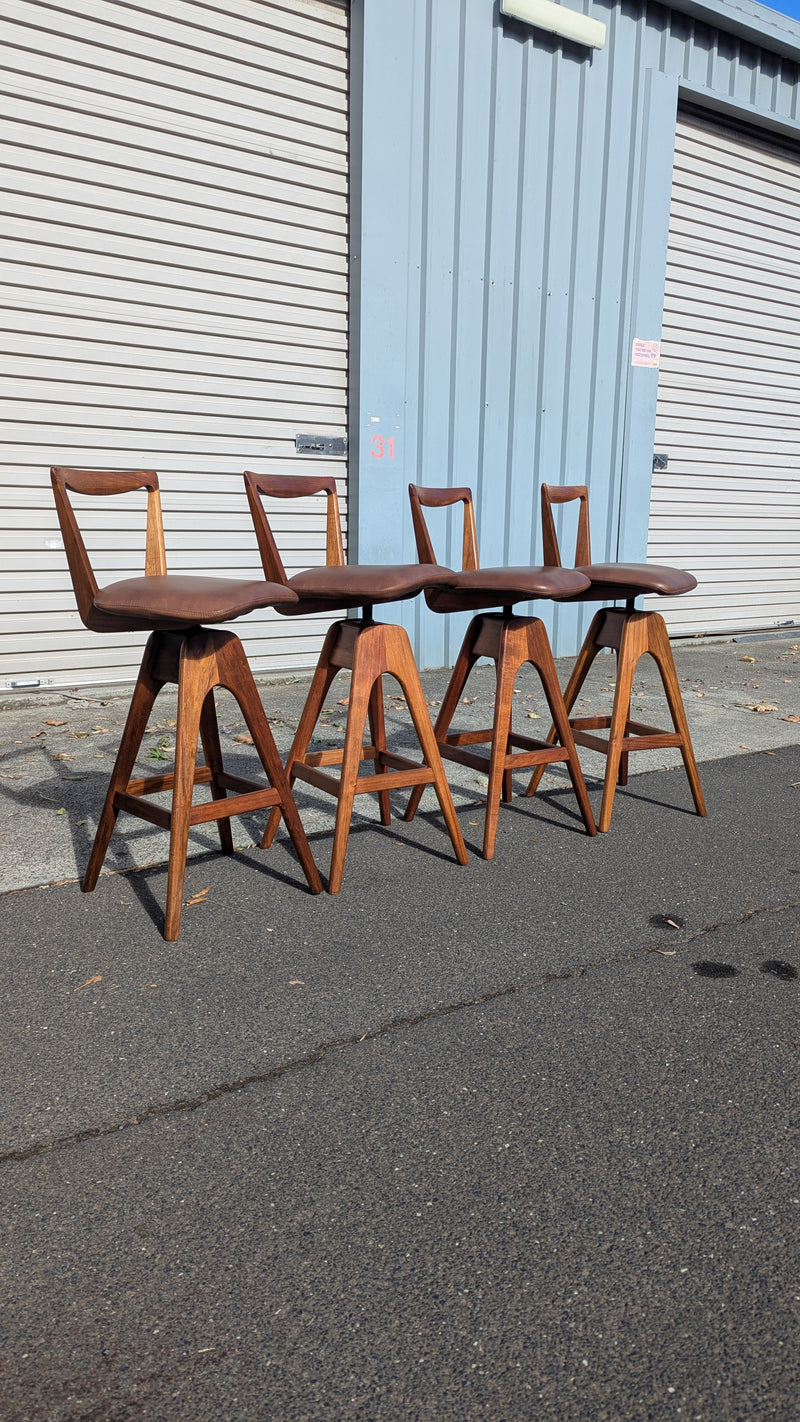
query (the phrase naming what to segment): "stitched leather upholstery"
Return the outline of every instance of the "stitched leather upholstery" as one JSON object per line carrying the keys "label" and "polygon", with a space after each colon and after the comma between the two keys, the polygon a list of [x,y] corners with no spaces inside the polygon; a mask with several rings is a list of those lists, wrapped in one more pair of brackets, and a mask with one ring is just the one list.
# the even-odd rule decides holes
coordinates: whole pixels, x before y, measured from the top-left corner
{"label": "stitched leather upholstery", "polygon": [[255,609],[281,603],[297,603],[297,597],[288,587],[262,580],[244,580],[177,574],[145,576],[117,581],[97,591],[92,604],[98,612],[113,620],[107,630],[175,630],[202,624],[214,624],[233,620]]}
{"label": "stitched leather upholstery", "polygon": [[540,598],[564,599],[579,596],[590,585],[586,576],[579,570],[540,567],[499,567],[465,570],[453,575],[457,582],[453,589],[433,589],[425,595],[430,609],[440,613],[485,610],[494,607],[507,607],[517,602]]}
{"label": "stitched leather upholstery", "polygon": [[309,568],[289,578],[288,587],[300,598],[296,606],[278,606],[277,611],[288,616],[345,609],[408,599],[431,587],[453,587],[460,575],[446,568],[416,564],[406,565],[330,565]]}
{"label": "stitched leather upholstery", "polygon": [[697,579],[689,572],[665,565],[624,563],[597,564],[593,563],[578,568],[591,582],[587,591],[574,595],[570,601],[605,601],[609,599],[632,599],[641,594],[653,594],[665,596],[674,596],[689,592],[697,586]]}

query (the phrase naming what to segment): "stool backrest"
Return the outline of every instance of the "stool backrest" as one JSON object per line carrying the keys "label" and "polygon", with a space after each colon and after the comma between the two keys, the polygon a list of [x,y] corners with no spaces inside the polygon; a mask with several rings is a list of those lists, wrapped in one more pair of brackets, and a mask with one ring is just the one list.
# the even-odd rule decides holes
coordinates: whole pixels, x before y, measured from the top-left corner
{"label": "stool backrest", "polygon": [[413,524],[419,562],[425,564],[438,564],[424,515],[423,507],[441,508],[460,502],[464,505],[464,516],[462,538],[462,571],[473,571],[479,568],[477,537],[472,493],[468,487],[425,487],[411,483],[409,489]]}
{"label": "stool backrest", "polygon": [[145,576],[163,576],[167,571],[162,513],[157,475],[152,471],[90,471],[54,466],[50,472],[57,512],[72,582],[81,619],[88,628],[95,630],[96,617],[93,612],[93,602],[98,586],[84,542],[69,497],[70,492],[91,496],[102,496],[131,493],[143,489],[147,490],[147,512],[145,566]]}
{"label": "stool backrest", "polygon": [[278,498],[298,498],[324,492],[327,498],[326,521],[326,566],[345,566],[345,558],[335,476],[329,475],[309,475],[291,476],[260,474],[248,471],[243,475],[265,576],[268,581],[287,584],[288,580],[262,501],[262,495]]}
{"label": "stool backrest", "polygon": [[541,484],[541,495],[543,546],[544,565],[551,567],[562,567],[552,508],[552,504],[563,504],[579,499],[580,503],[575,554],[573,562],[573,567],[582,567],[591,563],[588,499],[588,486],[556,486]]}

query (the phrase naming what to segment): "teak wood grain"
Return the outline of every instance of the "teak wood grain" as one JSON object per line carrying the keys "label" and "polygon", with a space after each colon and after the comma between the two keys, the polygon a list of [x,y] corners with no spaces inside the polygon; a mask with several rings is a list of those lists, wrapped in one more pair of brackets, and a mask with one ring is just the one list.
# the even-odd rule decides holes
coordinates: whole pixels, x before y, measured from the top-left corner
{"label": "teak wood grain", "polygon": [[[173,942],[179,934],[189,830],[191,826],[216,820],[223,853],[233,853],[230,816],[279,805],[310,889],[317,894],[323,889],[242,645],[235,633],[203,627],[192,615],[192,602],[231,598],[239,612],[263,603],[266,585],[193,578],[168,578],[158,482],[153,471],[89,471],[54,468],[51,473],[56,504],[79,612],[85,624],[96,631],[128,630],[127,617],[137,626],[147,625],[148,605],[157,606],[115,762],[81,888],[86,892],[94,890],[121,809],[169,831],[170,839],[164,937]],[[99,589],[70,501],[69,492],[98,496],[142,490],[147,492],[145,578],[102,590],[132,588],[129,605],[116,617],[96,606]],[[225,773],[214,701],[215,687],[226,687],[238,702],[267,777],[267,786]],[[167,683],[178,683],[178,700],[174,772],[132,779],[132,772],[156,697]],[[211,800],[193,804],[195,785],[209,786]],[[154,804],[148,797],[171,791],[171,808]],[[198,738],[202,744],[205,764],[197,765]],[[178,621],[178,630],[163,630],[163,622]],[[290,597],[277,585],[271,596]]]}
{"label": "teak wood grain", "polygon": [[[547,633],[540,618],[514,616],[513,603],[521,599],[519,570],[492,569],[480,570],[472,491],[468,487],[436,488],[413,485],[408,486],[419,561],[437,563],[423,508],[441,508],[460,502],[463,506],[462,567],[463,581],[443,601],[434,596],[428,599],[433,609],[458,610],[460,599],[465,611],[481,601],[488,609],[500,602],[503,612],[486,611],[474,617],[468,627],[435,724],[435,736],[442,756],[488,774],[482,855],[487,860],[494,856],[501,800],[511,801],[513,773],[558,762],[565,762],[587,834],[596,835],[596,828],[575,744],[563,700]],[[527,662],[538,672],[557,731],[549,743],[512,732],[513,688],[519,669]],[[497,682],[493,727],[479,731],[451,732],[450,727],[470,673],[481,656],[495,663]],[[412,819],[420,803],[422,788],[417,786],[409,800],[405,818]],[[490,746],[488,754],[464,749],[486,743]],[[547,577],[540,577],[541,595],[547,595]],[[586,579],[577,579],[577,588],[587,586]],[[530,569],[537,576],[547,571]]]}
{"label": "teak wood grain", "polygon": [[[373,621],[371,604],[394,600],[396,568],[369,568],[369,599],[360,600],[363,616],[334,623],[327,634],[287,761],[289,786],[298,778],[335,798],[337,803],[328,890],[334,895],[340,892],[355,796],[368,793],[377,794],[382,825],[391,824],[391,790],[433,785],[457,861],[466,865],[468,858],[407,633],[401,626]],[[288,498],[324,493],[326,497],[326,568],[345,568],[345,563],[335,479],[331,476],[278,476],[247,472],[244,478],[265,574],[269,579],[282,577],[290,587],[261,496]],[[387,751],[382,676],[392,675],[403,689],[423,756],[421,765]],[[343,749],[316,753],[307,750],[331,685],[340,669],[352,672]],[[339,595],[347,598],[343,605],[324,577],[304,574],[298,610],[350,606],[359,571],[355,566],[351,588],[340,582]],[[261,846],[268,849],[274,839],[282,811],[277,805],[269,815]],[[359,771],[363,760],[373,761],[374,773],[364,776]],[[339,765],[339,778],[327,773],[322,767]],[[410,585],[415,591],[425,583],[416,576]],[[368,723],[370,741],[363,742]]]}
{"label": "teak wood grain", "polygon": [[[482,855],[487,861],[494,857],[500,802],[512,799],[511,774],[538,765],[541,773],[552,762],[565,762],[587,833],[596,834],[595,823],[561,692],[546,630],[540,619],[492,613],[477,615],[469,624],[433,730],[442,756],[480,770],[488,775]],[[524,663],[531,663],[540,677],[560,745],[512,733],[513,693],[516,676]],[[495,663],[497,682],[493,727],[484,731],[450,733],[450,726],[471,671],[480,657],[487,657]],[[489,756],[464,752],[464,744],[490,743]],[[413,791],[406,813],[406,820],[414,817],[423,790]]]}
{"label": "teak wood grain", "polygon": [[[629,754],[637,751],[679,747],[696,811],[702,817],[707,813],[668,633],[663,617],[655,611],[637,611],[634,602],[637,592],[652,592],[646,564],[640,569],[641,587],[635,584],[637,565],[618,565],[628,594],[625,608],[603,608],[595,614],[573,668],[564,696],[567,713],[571,712],[595,658],[605,648],[616,653],[616,686],[611,715],[569,717],[575,741],[606,756],[606,768],[598,829],[603,833],[609,831],[616,788],[627,783]],[[561,566],[552,505],[580,499],[576,564],[590,578],[590,587],[583,599],[599,601],[604,595],[602,583],[592,581],[587,488],[583,486],[542,486],[542,512],[545,554]],[[641,656],[650,653],[659,671],[674,729],[668,732],[630,719],[634,672]],[[544,772],[540,765],[532,776],[525,794],[533,795]],[[663,585],[668,587],[670,568],[654,570],[667,577]],[[558,734],[554,723],[547,739],[552,743]],[[604,578],[614,565],[602,565]],[[598,730],[607,730],[607,738],[592,734]]]}

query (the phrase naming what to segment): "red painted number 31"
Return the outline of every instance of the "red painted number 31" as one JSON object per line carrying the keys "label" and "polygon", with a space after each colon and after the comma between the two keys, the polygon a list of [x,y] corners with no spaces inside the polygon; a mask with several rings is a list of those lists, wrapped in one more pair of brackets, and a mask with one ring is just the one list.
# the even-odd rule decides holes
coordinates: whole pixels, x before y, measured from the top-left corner
{"label": "red painted number 31", "polygon": [[390,459],[394,459],[394,438],[390,437],[386,439],[378,435],[374,435],[371,440],[371,456],[376,459],[382,459],[386,457]]}

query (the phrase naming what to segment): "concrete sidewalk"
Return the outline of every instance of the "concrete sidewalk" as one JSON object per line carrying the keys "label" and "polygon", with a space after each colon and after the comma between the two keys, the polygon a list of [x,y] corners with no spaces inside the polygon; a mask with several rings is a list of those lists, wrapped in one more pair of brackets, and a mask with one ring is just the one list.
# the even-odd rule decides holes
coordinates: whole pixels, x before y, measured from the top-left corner
{"label": "concrete sidewalk", "polygon": [[[0,768],[16,775],[5,836],[13,840],[57,822],[46,883],[0,899],[5,1021],[0,1129],[3,1412],[14,1422],[197,1422],[248,1419],[492,1420],[791,1419],[797,1418],[796,1336],[800,1311],[800,1157],[796,1100],[800,1045],[800,724],[796,643],[706,645],[677,651],[710,816],[694,816],[683,770],[643,772],[619,792],[610,834],[588,840],[563,779],[501,810],[496,860],[482,862],[479,784],[455,792],[472,862],[459,868],[433,808],[409,826],[354,825],[341,897],[308,895],[286,840],[225,859],[198,846],[186,887],[209,890],[185,915],[179,943],[160,938],[165,867],[105,875],[89,897],[70,879],[84,859],[78,827],[90,831],[114,733],[72,721],[31,738],[61,708],[16,708]],[[328,868],[331,815],[309,803],[302,810],[320,866]],[[264,689],[277,720],[291,721],[299,686]],[[110,727],[126,702],[86,708],[87,722]],[[464,715],[486,719],[489,677]],[[442,677],[425,677],[430,701],[439,699]],[[63,803],[48,811],[40,802],[47,787]],[[520,717],[537,706],[521,686]]]}
{"label": "concrete sidewalk", "polygon": [[[31,699],[19,696],[0,703],[0,892],[78,877],[87,861],[96,823],[130,699],[130,687],[78,690]],[[791,744],[800,741],[800,641],[795,637],[675,645],[675,654],[698,762]],[[106,871],[163,863],[169,853],[166,833],[123,815],[106,860]],[[263,699],[281,755],[287,754],[308,687],[309,677],[295,677],[261,685]],[[176,695],[168,690],[159,697],[138,765],[143,775],[170,768],[174,743]],[[217,693],[223,750],[234,773],[260,773],[238,706],[227,693]],[[494,700],[494,672],[490,665],[474,671],[458,723],[469,729],[491,725]],[[518,726],[529,734],[545,736],[550,720],[537,676],[528,667],[518,677]],[[655,666],[648,656],[641,661],[634,700],[639,718],[666,726],[670,723]],[[588,714],[610,711],[613,695],[613,658],[602,656],[595,663],[579,707]],[[416,742],[398,684],[385,679],[387,729],[393,745],[413,753]],[[348,678],[342,673],[333,684],[324,728],[317,735],[317,749],[342,744]],[[296,794],[309,835],[332,832],[334,802],[300,785]],[[449,762],[447,769],[459,805],[471,804],[480,815],[485,778]],[[633,755],[629,766],[632,774],[681,764],[677,751]],[[260,838],[263,816],[232,820],[237,846],[248,847]],[[425,672],[423,680],[434,719],[447,681],[446,672]],[[190,853],[214,851],[219,842],[213,825],[192,831]],[[589,787],[598,789],[605,762],[592,752],[580,751]],[[377,810],[370,797],[356,801],[356,824],[375,822]],[[543,784],[555,787],[569,783],[563,766],[550,769]],[[570,663],[557,664],[562,685],[566,684]],[[422,806],[435,808],[434,792],[427,790]]]}

